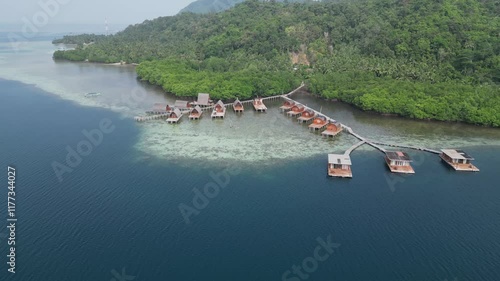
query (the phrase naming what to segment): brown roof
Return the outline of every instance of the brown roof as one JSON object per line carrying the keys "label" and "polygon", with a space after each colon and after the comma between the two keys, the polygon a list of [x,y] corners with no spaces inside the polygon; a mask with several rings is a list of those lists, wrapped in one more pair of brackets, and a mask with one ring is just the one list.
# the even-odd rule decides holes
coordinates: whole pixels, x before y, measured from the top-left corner
{"label": "brown roof", "polygon": [[174,106],[177,108],[179,108],[183,109],[188,108],[188,101],[178,100],[177,99]]}
{"label": "brown roof", "polygon": [[192,110],[191,108],[191,112],[195,111],[199,113],[202,111],[201,107],[197,105],[198,106],[195,106]]}
{"label": "brown roof", "polygon": [[167,106],[168,106],[167,104],[159,103],[155,103],[153,106],[153,111],[166,111]]}
{"label": "brown roof", "polygon": [[178,119],[182,114],[182,112],[177,108],[175,108],[171,114],[171,115],[174,114],[175,114],[175,115]]}
{"label": "brown roof", "polygon": [[205,93],[199,93],[198,96],[197,104],[200,105],[205,105],[205,106],[209,104],[209,99],[210,101],[209,94]]}

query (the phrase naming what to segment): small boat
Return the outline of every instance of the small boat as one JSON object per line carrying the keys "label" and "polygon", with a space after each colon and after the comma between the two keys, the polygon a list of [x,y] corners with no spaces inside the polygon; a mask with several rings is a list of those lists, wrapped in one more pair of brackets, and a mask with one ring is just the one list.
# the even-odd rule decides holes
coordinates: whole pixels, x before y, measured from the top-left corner
{"label": "small boat", "polygon": [[93,97],[97,97],[101,95],[101,93],[95,92],[90,92],[92,93],[87,93],[86,92],[85,97],[89,98]]}

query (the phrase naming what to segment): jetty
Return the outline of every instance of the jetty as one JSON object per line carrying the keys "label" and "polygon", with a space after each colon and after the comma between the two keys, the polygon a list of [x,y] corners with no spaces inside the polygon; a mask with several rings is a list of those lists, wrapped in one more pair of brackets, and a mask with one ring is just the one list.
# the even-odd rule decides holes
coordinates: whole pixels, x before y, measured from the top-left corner
{"label": "jetty", "polygon": [[176,101],[174,109],[166,104],[155,104],[153,110],[145,112],[150,116],[138,116],[134,118],[138,122],[167,118],[167,123],[177,123],[181,118],[183,114],[189,112],[192,120],[199,119],[203,111],[212,110],[212,118],[224,118],[227,106],[232,106],[235,112],[243,112],[245,104],[251,103],[257,112],[265,112],[267,108],[263,101],[283,99],[285,103],[278,109],[291,117],[297,117],[298,122],[303,123],[312,121],[308,128],[313,131],[320,131],[322,136],[333,137],[345,131],[359,141],[353,145],[342,154],[328,154],[328,163],[327,174],[332,177],[339,177],[352,178],[352,163],[350,155],[356,149],[364,145],[368,145],[383,153],[385,161],[391,172],[409,174],[416,173],[411,166],[412,161],[407,153],[402,151],[389,151],[383,147],[403,148],[437,154],[449,166],[458,171],[479,171],[479,169],[471,163],[474,159],[462,150],[454,149],[444,149],[440,151],[428,148],[395,143],[389,143],[368,139],[358,134],[350,127],[324,114],[293,100],[290,96],[304,88],[306,84],[302,83],[297,89],[285,94],[243,101],[237,100],[230,104],[225,104],[219,100],[214,106],[207,94],[199,94],[197,102]]}

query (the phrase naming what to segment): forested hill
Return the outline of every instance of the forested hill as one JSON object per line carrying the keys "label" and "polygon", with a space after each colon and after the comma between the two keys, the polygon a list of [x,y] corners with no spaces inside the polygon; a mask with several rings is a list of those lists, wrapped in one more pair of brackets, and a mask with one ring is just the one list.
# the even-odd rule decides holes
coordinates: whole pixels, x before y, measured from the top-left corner
{"label": "forested hill", "polygon": [[[500,127],[500,3],[494,0],[376,0],[341,2],[313,2],[288,4],[248,0],[224,12],[204,14],[183,13],[172,17],[163,17],[132,26],[113,36],[92,36],[93,45],[82,45],[75,51],[56,51],[53,58],[80,61],[141,63],[137,70],[140,77],[178,95],[195,95],[199,92],[209,92],[215,97],[231,98],[236,96],[243,98],[258,94],[265,95],[288,90],[298,85],[304,79],[313,93],[351,103],[363,109],[421,119],[460,121]],[[80,43],[85,36],[64,37],[57,42]]]}

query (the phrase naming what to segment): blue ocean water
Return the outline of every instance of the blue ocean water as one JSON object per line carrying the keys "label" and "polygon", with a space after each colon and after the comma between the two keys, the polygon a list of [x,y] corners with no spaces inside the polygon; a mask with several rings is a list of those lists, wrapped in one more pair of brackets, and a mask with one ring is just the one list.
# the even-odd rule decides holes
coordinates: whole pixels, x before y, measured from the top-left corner
{"label": "blue ocean water", "polygon": [[[312,256],[320,238],[340,244],[327,259],[318,263],[316,269],[307,274],[307,280],[381,281],[452,280],[500,281],[500,193],[498,182],[500,147],[478,146],[464,148],[476,158],[480,173],[456,173],[445,166],[435,155],[410,151],[417,175],[402,177],[391,175],[386,169],[381,153],[374,151],[358,151],[352,154],[354,177],[351,181],[326,178],[326,156],[308,158],[265,170],[249,166],[239,166],[240,173],[230,176],[229,183],[196,215],[190,217],[191,223],[187,225],[179,209],[179,204],[193,205],[194,190],[215,182],[211,175],[221,173],[220,169],[208,168],[202,163],[193,162],[187,169],[163,159],[141,157],[135,147],[139,130],[134,122],[110,111],[80,106],[57,98],[32,86],[0,79],[0,165],[5,172],[0,177],[7,177],[6,165],[14,165],[17,170],[17,263],[15,276],[7,272],[7,243],[0,235],[0,280],[282,280],[283,273]],[[75,148],[85,137],[81,130],[95,130],[103,119],[109,119],[115,127],[72,172],[64,174],[60,183],[52,167],[54,160],[64,164],[68,146]],[[0,189],[1,226],[5,226],[7,187]],[[306,280],[291,273],[289,280]]]}

